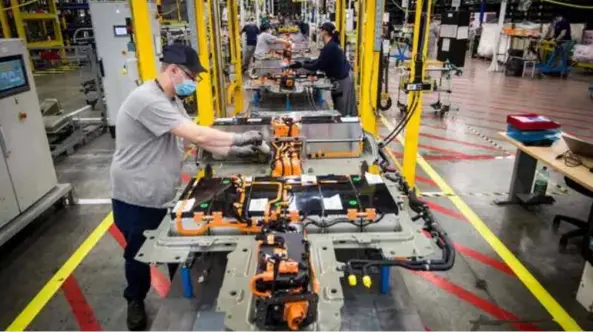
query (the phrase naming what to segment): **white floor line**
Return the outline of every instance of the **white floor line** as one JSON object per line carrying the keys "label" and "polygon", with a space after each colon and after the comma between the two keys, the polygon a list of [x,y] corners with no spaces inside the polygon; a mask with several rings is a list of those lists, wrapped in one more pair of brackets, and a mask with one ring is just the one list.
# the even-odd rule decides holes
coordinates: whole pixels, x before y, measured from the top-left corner
{"label": "white floor line", "polygon": [[112,200],[109,198],[79,198],[77,204],[82,205],[104,205],[111,204]]}

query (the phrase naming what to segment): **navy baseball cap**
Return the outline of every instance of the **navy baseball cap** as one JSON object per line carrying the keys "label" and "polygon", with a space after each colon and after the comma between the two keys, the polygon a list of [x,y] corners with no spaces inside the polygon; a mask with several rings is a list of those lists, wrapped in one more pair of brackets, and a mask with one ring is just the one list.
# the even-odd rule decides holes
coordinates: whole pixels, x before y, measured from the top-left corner
{"label": "navy baseball cap", "polygon": [[199,61],[197,52],[192,47],[182,44],[175,43],[175,44],[168,45],[163,48],[162,55],[160,61],[164,63],[181,65],[185,67],[191,71],[194,75],[194,76],[206,71],[202,66]]}
{"label": "navy baseball cap", "polygon": [[330,33],[332,33],[334,32],[336,28],[333,23],[329,22],[326,22],[322,24],[319,29],[322,30],[324,30]]}

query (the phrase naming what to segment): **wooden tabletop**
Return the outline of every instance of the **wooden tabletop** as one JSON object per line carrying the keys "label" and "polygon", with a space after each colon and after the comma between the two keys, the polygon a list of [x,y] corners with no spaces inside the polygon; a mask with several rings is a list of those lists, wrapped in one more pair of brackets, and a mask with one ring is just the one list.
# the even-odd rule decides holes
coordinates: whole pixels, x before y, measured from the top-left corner
{"label": "wooden tabletop", "polygon": [[[504,132],[499,132],[499,135],[522,151],[526,153],[532,157],[541,161],[556,171],[561,173],[575,181],[593,192],[593,173],[590,172],[588,167],[583,166],[573,167],[567,167],[563,158],[556,159],[558,155],[562,154],[569,149],[563,139],[560,139],[554,143],[551,147],[545,147],[525,146],[520,142],[510,137]],[[589,166],[593,166],[593,158],[580,157],[583,163]]]}

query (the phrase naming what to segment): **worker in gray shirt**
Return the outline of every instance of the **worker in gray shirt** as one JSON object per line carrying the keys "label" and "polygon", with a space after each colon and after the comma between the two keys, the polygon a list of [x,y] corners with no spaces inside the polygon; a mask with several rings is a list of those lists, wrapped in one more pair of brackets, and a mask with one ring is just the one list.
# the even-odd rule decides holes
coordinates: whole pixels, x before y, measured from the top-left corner
{"label": "worker in gray shirt", "polygon": [[290,48],[293,45],[290,41],[277,37],[272,34],[272,28],[270,24],[266,23],[261,25],[261,32],[258,36],[254,56],[257,59],[261,59],[267,56],[270,51],[272,45],[280,43]]}
{"label": "worker in gray shirt", "polygon": [[224,132],[195,124],[185,112],[180,98],[194,94],[196,89],[196,79],[203,70],[195,50],[182,44],[174,44],[165,47],[161,61],[162,67],[156,79],[148,81],[134,90],[121,105],[116,121],[116,146],[111,168],[112,201],[114,221],[123,234],[127,243],[124,253],[127,284],[124,295],[128,302],[127,325],[130,330],[142,330],[146,328],[147,319],[144,307],[144,299],[150,288],[151,281],[149,266],[134,259],[144,241],[143,231],[157,228],[167,213],[166,205],[175,197],[175,189],[178,185],[182,168],[183,151],[182,138],[216,155],[227,156],[244,157],[254,154],[262,141],[262,134],[253,130],[241,134]]}

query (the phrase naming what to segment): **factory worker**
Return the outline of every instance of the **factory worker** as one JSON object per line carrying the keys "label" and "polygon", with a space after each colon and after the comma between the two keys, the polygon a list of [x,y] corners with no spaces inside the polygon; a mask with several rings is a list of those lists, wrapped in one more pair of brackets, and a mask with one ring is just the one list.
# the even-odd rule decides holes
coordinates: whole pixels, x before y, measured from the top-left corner
{"label": "factory worker", "polygon": [[252,60],[255,50],[257,43],[258,36],[260,32],[254,18],[250,18],[248,23],[243,27],[242,32],[246,34],[246,47],[243,56],[243,72],[247,71]]}
{"label": "factory worker", "polygon": [[270,51],[271,45],[280,43],[288,47],[292,47],[292,43],[290,41],[277,37],[272,34],[272,28],[270,24],[263,24],[261,27],[261,32],[257,38],[257,42],[255,50],[254,55],[256,59],[261,59],[265,57]]}
{"label": "factory worker", "polygon": [[343,51],[339,45],[339,37],[338,32],[332,23],[328,22],[322,24],[319,30],[320,36],[325,45],[321,50],[319,56],[316,60],[303,62],[295,62],[290,67],[294,69],[303,68],[312,71],[321,71],[325,73],[329,79],[336,83],[336,87],[331,92],[334,108],[344,116],[357,116],[357,110],[353,77],[350,66]]}
{"label": "factory worker", "polygon": [[121,106],[116,121],[115,151],[111,167],[112,204],[114,221],[123,234],[127,244],[124,253],[127,284],[124,295],[128,302],[127,315],[127,325],[130,330],[142,330],[146,328],[147,320],[144,305],[144,300],[150,288],[151,282],[149,265],[139,262],[134,259],[145,239],[143,231],[157,228],[167,213],[166,205],[175,197],[175,189],[178,185],[182,168],[183,151],[182,138],[216,155],[244,157],[254,154],[258,144],[263,140],[260,132],[251,131],[239,134],[225,132],[195,124],[187,114],[180,98],[195,94],[196,80],[204,70],[200,64],[195,49],[181,44],[167,45],[163,50],[162,66],[156,79],[147,81],[130,93]]}

